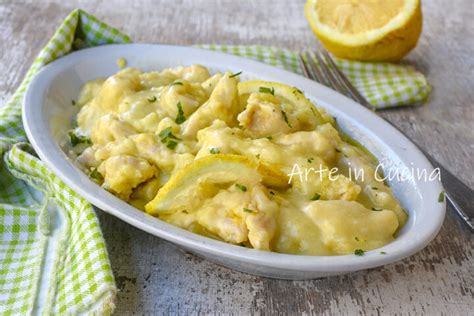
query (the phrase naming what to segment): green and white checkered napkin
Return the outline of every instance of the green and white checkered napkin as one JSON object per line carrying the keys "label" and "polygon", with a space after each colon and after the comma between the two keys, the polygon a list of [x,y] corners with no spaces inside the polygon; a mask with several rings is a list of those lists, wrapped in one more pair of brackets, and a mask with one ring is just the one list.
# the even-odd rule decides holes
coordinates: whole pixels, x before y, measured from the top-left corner
{"label": "green and white checkered napkin", "polygon": [[[21,102],[28,84],[39,69],[48,63],[72,51],[86,47],[112,43],[126,43],[130,41],[128,37],[81,10],[75,10],[65,20],[34,62],[21,85],[12,98],[0,111],[0,156],[4,158],[0,165],[0,315],[28,314],[34,311],[43,314],[57,313],[62,314],[109,314],[113,311],[116,289],[102,234],[94,211],[89,203],[72,191],[39,160],[28,143],[21,122]],[[337,60],[338,64],[364,96],[374,105],[380,108],[424,103],[429,93],[430,88],[423,75],[409,67],[389,64],[370,64]],[[225,52],[261,61],[297,73],[301,73],[295,51],[259,46],[238,46],[208,45],[203,48]]]}

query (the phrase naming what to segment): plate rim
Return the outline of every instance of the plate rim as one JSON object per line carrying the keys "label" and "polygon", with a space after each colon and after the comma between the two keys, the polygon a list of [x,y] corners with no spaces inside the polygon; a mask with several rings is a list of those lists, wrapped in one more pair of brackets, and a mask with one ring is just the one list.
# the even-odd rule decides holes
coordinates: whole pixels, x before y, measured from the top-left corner
{"label": "plate rim", "polygon": [[[247,64],[246,68],[251,68],[264,71],[271,76],[285,76],[288,80],[305,82],[305,86],[313,85],[327,95],[315,97],[323,107],[336,107],[327,102],[340,101],[353,107],[362,117],[377,121],[385,127],[387,133],[399,136],[397,140],[408,146],[407,150],[425,166],[432,170],[432,166],[420,150],[405,136],[374,113],[339,93],[297,74],[255,61],[240,57],[193,47],[153,44],[109,44],[73,52],[52,62],[41,69],[29,84],[23,100],[22,120],[28,138],[41,159],[57,176],[73,190],[92,204],[130,224],[149,233],[187,248],[210,255],[217,255],[231,260],[279,269],[313,272],[347,272],[376,267],[398,261],[417,252],[426,246],[437,234],[442,225],[446,209],[445,202],[433,205],[431,220],[425,230],[414,234],[415,241],[403,249],[396,248],[396,252],[388,252],[397,242],[397,238],[386,246],[368,252],[362,257],[352,255],[328,256],[312,256],[285,254],[245,248],[233,245],[196,234],[159,220],[127,204],[103,189],[92,191],[100,187],[85,176],[72,178],[63,172],[61,168],[64,164],[72,164],[65,155],[44,147],[48,138],[37,133],[42,130],[36,116],[42,108],[37,93],[37,89],[44,91],[46,79],[52,80],[60,70],[72,65],[78,60],[97,54],[107,54],[109,50],[159,49],[180,51],[184,50],[190,54],[204,55],[210,58],[225,60],[233,64]],[[440,182],[431,182],[441,193],[443,189]],[[144,216],[129,216],[135,212],[139,212]],[[387,249],[387,254],[381,256],[378,252]],[[378,137],[385,143],[389,140]],[[353,121],[362,124],[357,118]],[[346,108],[343,113],[348,114]],[[370,126],[366,129],[371,130]]]}

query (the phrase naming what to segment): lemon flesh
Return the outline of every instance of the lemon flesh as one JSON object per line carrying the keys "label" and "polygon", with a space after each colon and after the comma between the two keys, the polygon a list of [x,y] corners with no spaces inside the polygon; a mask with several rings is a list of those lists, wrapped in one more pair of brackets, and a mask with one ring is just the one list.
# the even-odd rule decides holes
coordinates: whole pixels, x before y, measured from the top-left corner
{"label": "lemon flesh", "polygon": [[415,47],[421,33],[422,25],[422,20],[420,0],[308,0],[305,6],[305,14],[315,34],[329,51],[338,57],[366,61],[398,61]]}
{"label": "lemon flesh", "polygon": [[145,205],[146,212],[153,215],[166,214],[170,214],[182,209],[191,209],[196,206],[191,204],[197,202],[206,198],[207,191],[213,191],[213,187],[220,184],[233,183],[256,184],[261,182],[267,186],[279,188],[287,188],[289,184],[287,175],[275,168],[265,163],[248,158],[249,157],[228,154],[224,155],[217,154],[204,157],[196,160],[192,163],[179,171],[174,175],[170,179],[159,191],[154,199]]}

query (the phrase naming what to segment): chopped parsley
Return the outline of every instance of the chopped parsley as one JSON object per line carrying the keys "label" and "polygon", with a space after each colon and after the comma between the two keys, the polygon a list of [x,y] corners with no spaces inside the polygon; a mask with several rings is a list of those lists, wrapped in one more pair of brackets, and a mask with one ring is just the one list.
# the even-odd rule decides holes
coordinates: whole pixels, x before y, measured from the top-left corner
{"label": "chopped parsley", "polygon": [[383,255],[387,253],[385,251],[381,251],[380,254],[384,254]]}
{"label": "chopped parsley", "polygon": [[289,122],[288,117],[285,111],[282,110],[281,113],[283,117],[284,120],[291,129],[292,127],[292,126]]}
{"label": "chopped parsley", "polygon": [[358,241],[359,241],[359,239],[356,235],[355,240]]}
{"label": "chopped parsley", "polygon": [[253,213],[256,212],[251,209],[247,208],[243,208],[243,211],[249,213]]}
{"label": "chopped parsley", "polygon": [[445,192],[443,191],[442,190],[439,194],[438,198],[438,202],[440,203],[444,202],[445,198]]}
{"label": "chopped parsley", "polygon": [[334,150],[338,153],[342,152],[337,148]]}
{"label": "chopped parsley", "polygon": [[151,96],[153,97],[149,97],[148,100],[147,98],[148,102],[153,103],[156,101],[157,101],[157,100],[156,96]]}
{"label": "chopped parsley", "polygon": [[260,159],[260,154],[257,154],[256,157],[258,159]]}
{"label": "chopped parsley", "polygon": [[270,88],[266,87],[259,87],[259,92],[264,93],[268,93],[274,95],[275,91],[273,87]]}
{"label": "chopped parsley", "polygon": [[175,120],[176,123],[178,124],[182,124],[186,119],[184,115],[184,112],[182,108],[181,102],[178,102],[177,104],[178,112],[177,116]]}
{"label": "chopped parsley", "polygon": [[178,81],[171,83],[170,86],[179,85],[183,85],[183,83]]}
{"label": "chopped parsley", "polygon": [[236,183],[235,186],[242,191],[245,192],[247,191],[247,187],[241,184]]}
{"label": "chopped parsley", "polygon": [[376,187],[372,187],[372,190],[378,190],[378,188]]}
{"label": "chopped parsley", "polygon": [[266,137],[268,140],[272,140],[273,139],[272,136],[268,136]]}
{"label": "chopped parsley", "polygon": [[218,148],[212,148],[209,150],[211,154],[218,154],[220,153],[220,149]]}
{"label": "chopped parsley", "polygon": [[164,129],[159,133],[159,136],[163,143],[164,143],[169,139],[179,140],[177,137],[172,134],[172,128],[170,127],[168,127]]}
{"label": "chopped parsley", "polygon": [[182,213],[187,214],[189,214],[187,210],[185,208],[182,212]]}
{"label": "chopped parsley", "polygon": [[364,250],[360,249],[356,249],[354,252],[355,255],[359,256],[363,256],[364,254]]}
{"label": "chopped parsley", "polygon": [[176,147],[178,143],[177,142],[179,139],[175,136],[172,134],[172,130],[171,127],[167,127],[158,134],[162,142],[162,143],[166,143],[167,148],[174,150]]}
{"label": "chopped parsley", "polygon": [[297,93],[303,94],[303,92],[297,88],[294,88],[293,92],[295,95],[295,91]]}
{"label": "chopped parsley", "polygon": [[176,147],[178,143],[176,141],[172,140],[168,140],[167,145],[166,144],[167,148],[168,148],[172,150],[174,150]]}
{"label": "chopped parsley", "polygon": [[229,77],[229,78],[233,78],[238,76],[242,74],[242,71],[235,73],[230,76]]}
{"label": "chopped parsley", "polygon": [[314,160],[314,158],[308,158],[307,161],[308,163],[312,163]]}
{"label": "chopped parsley", "polygon": [[70,142],[73,147],[74,147],[79,144],[91,144],[91,140],[88,137],[79,135],[72,131],[70,131],[69,134]]}
{"label": "chopped parsley", "polygon": [[376,208],[372,207],[372,211],[382,211],[382,209],[378,208]]}
{"label": "chopped parsley", "polygon": [[75,100],[71,100],[72,105],[75,106],[76,105],[76,101]]}
{"label": "chopped parsley", "polygon": [[315,201],[320,199],[321,197],[321,195],[317,193],[315,193],[311,199],[311,201]]}
{"label": "chopped parsley", "polygon": [[93,168],[90,173],[89,175],[94,181],[95,182],[100,184],[101,183],[102,183],[104,179],[101,173],[95,168]]}
{"label": "chopped parsley", "polygon": [[272,191],[268,192],[272,195],[274,195],[276,194]]}

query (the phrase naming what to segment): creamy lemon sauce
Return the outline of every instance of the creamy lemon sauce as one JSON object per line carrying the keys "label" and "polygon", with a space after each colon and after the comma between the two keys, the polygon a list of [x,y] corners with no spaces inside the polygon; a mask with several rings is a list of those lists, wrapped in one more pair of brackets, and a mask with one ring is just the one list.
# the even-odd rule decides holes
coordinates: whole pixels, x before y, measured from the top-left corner
{"label": "creamy lemon sauce", "polygon": [[[314,107],[298,89],[280,84],[259,81],[239,82],[239,77],[230,73],[211,75],[204,66],[195,65],[147,73],[133,68],[127,68],[104,80],[100,79],[89,82],[83,87],[77,103],[81,108],[77,117],[77,128],[70,132],[73,158],[94,180],[121,199],[166,221],[191,231],[238,245],[277,252],[312,255],[337,255],[378,248],[393,240],[395,234],[406,222],[407,216],[389,187],[375,177],[375,161],[362,150],[344,141],[336,129],[334,120],[321,109]],[[300,170],[302,176],[293,176],[290,184],[288,174]],[[353,177],[351,172],[362,171],[364,179]],[[339,170],[331,175],[331,167]]]}

